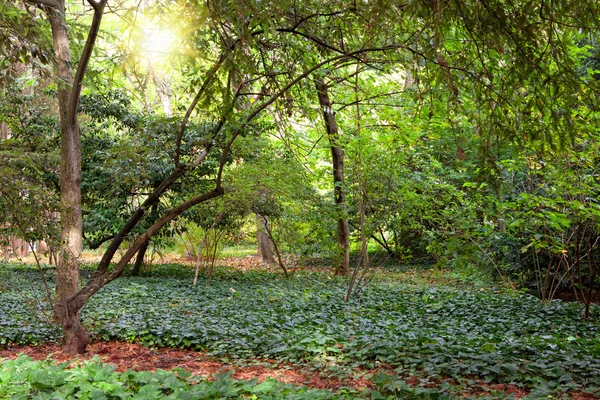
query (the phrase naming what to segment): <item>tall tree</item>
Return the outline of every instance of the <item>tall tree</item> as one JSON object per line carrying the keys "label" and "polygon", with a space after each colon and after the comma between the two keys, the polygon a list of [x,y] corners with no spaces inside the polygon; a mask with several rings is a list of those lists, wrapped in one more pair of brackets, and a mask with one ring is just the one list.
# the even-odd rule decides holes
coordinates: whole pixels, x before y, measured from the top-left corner
{"label": "tall tree", "polygon": [[340,143],[340,137],[332,101],[330,100],[328,84],[322,79],[316,82],[316,87],[320,106],[331,151],[333,172],[334,198],[337,208],[337,239],[339,251],[339,264],[335,270],[337,275],[349,275],[350,253],[350,236],[349,225],[346,202],[346,190],[344,186],[344,151]]}
{"label": "tall tree", "polygon": [[61,239],[57,272],[55,312],[55,318],[63,327],[65,334],[65,353],[74,354],[82,352],[89,342],[89,336],[80,325],[79,310],[72,309],[69,305],[69,300],[79,289],[79,259],[82,248],[81,179],[81,140],[77,112],[84,77],[99,30],[105,6],[108,0],[88,1],[94,11],[93,18],[84,48],[74,75],[71,57],[70,42],[66,18],[67,12],[65,0],[27,0],[44,11],[51,26],[55,55],[59,113],[61,129],[60,207],[61,205]]}

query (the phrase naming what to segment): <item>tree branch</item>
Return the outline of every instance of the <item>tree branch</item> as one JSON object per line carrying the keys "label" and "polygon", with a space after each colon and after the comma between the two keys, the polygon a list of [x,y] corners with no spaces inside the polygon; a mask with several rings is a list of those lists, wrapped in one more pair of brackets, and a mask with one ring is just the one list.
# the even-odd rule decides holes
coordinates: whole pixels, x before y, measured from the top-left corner
{"label": "tree branch", "polygon": [[329,58],[313,66],[292,80],[275,94],[258,106],[248,116],[245,120],[233,133],[231,138],[225,147],[222,154],[220,166],[217,175],[217,186],[220,186],[222,178],[222,174],[225,163],[224,162],[229,152],[234,141],[255,117],[266,108],[286,93],[291,88],[299,82],[320,68],[330,63],[347,58],[353,58],[359,55],[372,52],[379,52],[393,50],[405,47],[403,46],[391,45],[381,47],[367,48],[358,50]]}
{"label": "tree branch", "polygon": [[222,187],[217,187],[211,191],[195,197],[173,208],[157,221],[148,229],[136,238],[127,251],[119,261],[113,271],[107,271],[95,277],[84,287],[80,290],[68,300],[70,309],[76,311],[80,309],[90,297],[107,284],[116,279],[120,276],[133,256],[134,256],[144,243],[148,241],[156,232],[169,222],[177,217],[190,208],[203,202],[222,195],[224,191]]}
{"label": "tree branch", "polygon": [[217,61],[206,74],[206,78],[192,102],[188,108],[180,126],[176,141],[175,154],[175,165],[177,168],[180,164],[181,148],[181,144],[184,132],[192,113],[199,101],[210,85],[212,83],[217,72],[231,52],[228,51],[221,54],[221,55]]}
{"label": "tree branch", "polygon": [[53,0],[27,0],[29,3],[40,6],[45,6],[50,8],[57,9],[59,8],[59,5],[57,1]]}
{"label": "tree branch", "polygon": [[88,35],[73,82],[69,99],[69,103],[67,117],[69,124],[75,125],[77,117],[77,110],[82,87],[82,83],[87,69],[98,34],[103,14],[104,8],[108,0],[97,0],[99,1],[88,0],[94,9],[94,14]]}

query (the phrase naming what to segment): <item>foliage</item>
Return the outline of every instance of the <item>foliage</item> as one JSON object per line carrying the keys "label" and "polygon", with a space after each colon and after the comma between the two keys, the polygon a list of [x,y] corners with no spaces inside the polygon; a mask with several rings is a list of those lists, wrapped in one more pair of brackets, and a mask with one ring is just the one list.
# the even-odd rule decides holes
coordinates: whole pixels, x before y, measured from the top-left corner
{"label": "foliage", "polygon": [[312,185],[313,178],[309,175],[310,171],[299,161],[297,156],[280,145],[255,137],[249,136],[239,140],[234,151],[240,159],[237,166],[225,177],[228,188],[225,198],[224,208],[227,213],[237,217],[256,219],[255,214],[268,217],[269,224],[275,241],[282,252],[289,253],[304,257],[331,256],[335,246],[332,223],[333,207],[330,200],[316,191]]}
{"label": "foliage", "polygon": [[[52,308],[44,294],[39,272],[31,267],[23,266],[13,266],[9,268],[4,264],[0,264],[0,301],[3,305],[0,309],[0,323],[2,333],[0,337],[0,344],[5,345],[11,343],[26,343],[39,344],[48,340],[57,340],[60,336],[60,332],[57,326],[50,325],[44,316],[44,312],[49,312]],[[54,280],[50,274],[47,278]]]}
{"label": "foliage", "polygon": [[259,384],[256,380],[246,381],[233,380],[228,374],[218,375],[216,380],[210,381],[198,376],[193,376],[185,370],[178,370],[171,372],[160,370],[153,372],[137,372],[132,370],[122,373],[114,373],[114,367],[103,364],[96,359],[73,366],[66,362],[55,366],[52,360],[34,361],[25,355],[13,360],[0,360],[0,397],[17,399],[34,397],[38,399],[65,399],[69,398],[88,399],[125,399],[132,398],[155,399],[230,399],[245,398],[278,399],[282,398],[305,399],[319,399],[352,398],[353,391],[335,395],[329,390],[316,390],[305,387],[281,383],[270,378]]}
{"label": "foliage", "polygon": [[50,55],[52,51],[51,46],[52,40],[49,27],[44,25],[38,17],[39,13],[34,6],[18,1],[11,0],[0,3],[0,83],[5,84],[20,78],[23,73],[23,65],[27,64],[30,70],[28,78],[34,80],[32,72],[43,75],[47,75],[51,59]]}
{"label": "foliage", "polygon": [[[84,217],[84,237],[89,247],[96,248],[106,241],[112,239],[131,214],[144,200],[173,170],[172,158],[174,151],[172,137],[179,127],[180,119],[137,110],[123,91],[113,91],[99,95],[86,95],[82,97],[81,111],[85,113],[87,131],[83,138],[83,163],[82,200],[85,208]],[[212,164],[191,173],[187,181],[176,186],[170,195],[154,206],[130,237],[145,230],[163,213],[191,192],[207,187],[207,176],[213,175],[217,160],[212,158]],[[182,153],[188,157],[194,146],[206,139],[213,124],[207,123],[190,125]],[[154,245],[165,244],[176,232],[175,226],[167,226],[153,240]],[[191,220],[196,214],[187,212],[186,217]]]}
{"label": "foliage", "polygon": [[16,236],[30,243],[43,239],[49,244],[56,244],[58,240],[58,225],[57,221],[58,203],[58,172],[59,158],[56,150],[58,146],[58,123],[49,113],[51,102],[49,95],[38,99],[26,93],[26,82],[21,81],[7,87],[0,97],[0,120],[4,121],[12,134],[11,138],[0,142],[0,186],[2,190],[0,198],[0,239]]}
{"label": "foliage", "polygon": [[[589,307],[592,295],[598,284],[599,260],[600,255],[597,245],[600,238],[600,208],[598,202],[600,187],[596,178],[598,173],[597,152],[597,137],[579,137],[575,149],[561,152],[560,160],[552,163],[546,163],[546,157],[532,157],[527,159],[527,170],[522,179],[525,190],[512,192],[512,199],[503,205],[511,217],[508,221],[509,232],[512,236],[521,240],[522,250],[530,258],[522,257],[524,261],[514,269],[520,273],[523,280],[528,281],[542,299],[553,299],[557,292],[574,291],[577,298]],[[584,317],[589,317],[587,310]]]}
{"label": "foliage", "polygon": [[[74,139],[83,138],[83,177],[72,198],[83,196],[83,206],[62,207],[62,214],[83,209],[85,240],[92,249],[112,240],[92,283],[67,300],[72,317],[104,285],[120,276],[135,253],[142,254],[150,238],[155,243],[184,230],[173,221],[178,217],[216,235],[241,229],[245,217],[254,213],[269,217],[272,236],[283,251],[302,256],[335,254],[334,219],[351,220],[355,247],[366,247],[367,235],[397,259],[433,258],[438,265],[478,275],[498,275],[509,284],[511,277],[549,301],[559,290],[570,289],[586,303],[585,319],[594,318],[591,300],[599,284],[598,123],[597,101],[598,85],[597,5],[584,2],[466,2],[331,2],[277,0],[266,7],[254,1],[212,0],[198,3],[160,2],[138,7],[127,1],[108,15],[79,109],[80,125],[76,127],[77,103],[65,109]],[[574,307],[553,303],[544,309],[529,299],[419,290],[405,292],[379,285],[349,305],[338,304],[340,280],[300,279],[277,287],[264,276],[239,285],[210,287],[204,292],[214,306],[205,311],[196,291],[173,281],[133,280],[109,287],[81,313],[96,337],[138,339],[146,343],[205,348],[216,354],[265,355],[284,354],[285,359],[366,365],[381,360],[399,368],[455,377],[470,373],[505,382],[514,379],[535,387],[527,351],[531,347],[546,363],[540,375],[550,381],[554,363],[575,375],[573,386],[594,378],[589,365],[578,371],[571,361],[594,364],[592,355],[577,346],[596,337],[571,331]],[[41,23],[41,11],[18,0],[0,4],[0,82],[15,81],[17,89],[2,86],[0,120],[9,126],[12,137],[0,143],[0,229],[3,237],[18,233],[28,239],[59,243],[52,216],[57,214],[58,133],[54,92],[67,92],[63,82],[44,82],[51,29]],[[175,48],[184,52],[155,62],[135,51],[145,39],[141,21],[170,25],[182,36]],[[69,43],[76,54],[83,51],[88,16],[84,7],[70,1],[68,12],[57,15],[47,3],[42,10],[69,21]],[[348,207],[333,208],[328,164],[330,147],[342,149],[347,161],[345,186],[332,189],[348,194]],[[37,336],[16,297],[7,295],[7,304],[15,304],[18,320],[10,323],[4,341],[29,342],[53,337],[52,328]],[[556,310],[557,327],[542,324],[533,345],[526,340],[528,313],[541,320],[544,310]],[[325,140],[316,125],[321,112],[335,117],[340,129]],[[421,321],[425,329],[412,331],[386,308],[406,305],[411,321]],[[445,319],[431,318],[435,325],[414,310],[431,310],[423,299],[435,298]],[[316,82],[324,84],[334,103],[316,108]],[[498,317],[507,332],[485,323],[485,315],[498,306],[507,314]],[[547,351],[572,336],[567,359]],[[78,172],[77,155],[63,157],[63,173]],[[107,266],[121,247],[128,247],[113,272]],[[223,194],[222,202],[191,208]],[[234,326],[220,320],[223,315],[239,317]],[[469,312],[457,318],[445,305]],[[150,302],[161,294],[172,306]],[[243,310],[230,306],[240,299],[249,306]],[[67,56],[61,56],[65,69],[72,69]],[[77,282],[77,264],[68,279]],[[510,352],[514,343],[521,357]],[[569,379],[558,377],[565,388]]]}
{"label": "foliage", "polygon": [[[575,390],[597,391],[600,383],[596,372],[599,368],[600,350],[597,344],[600,328],[597,323],[587,323],[579,319],[576,305],[556,301],[542,305],[534,297],[452,289],[442,286],[417,286],[379,277],[360,298],[344,303],[345,281],[311,273],[302,273],[292,280],[283,279],[283,275],[261,272],[217,271],[210,286],[190,286],[192,270],[168,264],[143,277],[122,279],[104,288],[102,296],[95,297],[82,311],[83,323],[95,339],[137,340],[148,346],[170,346],[200,349],[211,355],[237,360],[256,357],[264,357],[317,366],[335,374],[347,374],[359,367],[374,368],[382,364],[390,365],[399,376],[416,375],[439,381],[444,377],[465,383],[469,378],[491,383],[514,383],[526,388],[547,392]],[[0,293],[5,326],[14,327],[3,332],[3,339],[21,343],[36,342],[57,338],[28,311],[18,305],[19,295],[9,286]],[[28,334],[6,338],[5,332],[16,332],[29,325]],[[11,271],[10,276],[17,276],[24,272],[3,266]],[[600,317],[598,307],[592,307],[592,318]]]}

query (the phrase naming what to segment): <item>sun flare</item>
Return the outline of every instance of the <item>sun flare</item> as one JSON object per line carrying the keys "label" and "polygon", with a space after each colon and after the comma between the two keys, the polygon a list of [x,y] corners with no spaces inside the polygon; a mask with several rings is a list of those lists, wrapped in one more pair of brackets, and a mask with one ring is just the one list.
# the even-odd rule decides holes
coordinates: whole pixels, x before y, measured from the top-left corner
{"label": "sun flare", "polygon": [[175,44],[175,37],[173,33],[168,30],[155,27],[153,28],[144,28],[144,35],[145,38],[142,45],[143,52],[146,53],[147,57],[151,59],[157,59],[166,56],[172,49]]}

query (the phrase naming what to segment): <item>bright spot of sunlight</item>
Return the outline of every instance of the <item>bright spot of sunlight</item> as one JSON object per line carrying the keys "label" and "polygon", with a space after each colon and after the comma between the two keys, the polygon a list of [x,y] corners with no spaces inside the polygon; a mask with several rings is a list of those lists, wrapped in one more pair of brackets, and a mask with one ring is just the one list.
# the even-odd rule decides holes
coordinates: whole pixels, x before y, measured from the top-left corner
{"label": "bright spot of sunlight", "polygon": [[144,28],[144,39],[142,48],[147,58],[154,60],[164,57],[170,52],[175,44],[176,39],[174,34],[168,30],[163,29],[156,27]]}

